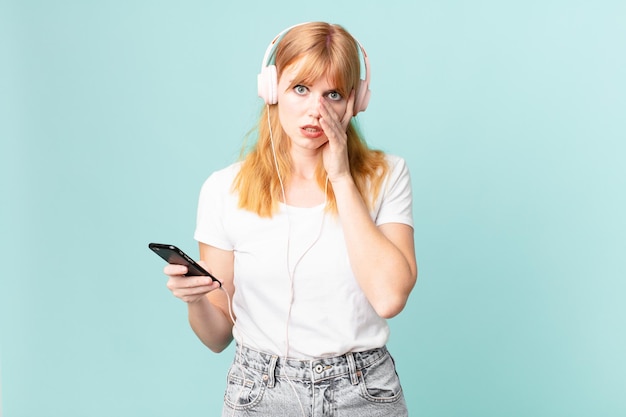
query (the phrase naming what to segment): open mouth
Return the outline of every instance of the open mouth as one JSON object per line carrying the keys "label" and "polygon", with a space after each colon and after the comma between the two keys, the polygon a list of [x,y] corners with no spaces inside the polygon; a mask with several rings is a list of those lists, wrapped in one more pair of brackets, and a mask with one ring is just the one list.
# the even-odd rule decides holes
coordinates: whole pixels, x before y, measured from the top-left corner
{"label": "open mouth", "polygon": [[301,127],[301,131],[304,136],[308,138],[317,138],[323,135],[323,131],[320,127],[309,125]]}

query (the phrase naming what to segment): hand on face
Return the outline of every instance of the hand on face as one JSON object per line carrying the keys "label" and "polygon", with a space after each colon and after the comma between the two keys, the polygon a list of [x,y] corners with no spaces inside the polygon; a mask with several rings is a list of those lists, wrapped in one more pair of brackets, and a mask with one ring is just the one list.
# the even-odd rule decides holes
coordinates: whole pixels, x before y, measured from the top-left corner
{"label": "hand on face", "polygon": [[341,118],[326,100],[321,97],[319,101],[320,107],[320,124],[328,140],[328,141],[323,147],[323,161],[330,183],[337,181],[350,173],[347,144],[347,129],[354,112],[355,91],[353,90],[349,96],[347,106],[344,114]]}

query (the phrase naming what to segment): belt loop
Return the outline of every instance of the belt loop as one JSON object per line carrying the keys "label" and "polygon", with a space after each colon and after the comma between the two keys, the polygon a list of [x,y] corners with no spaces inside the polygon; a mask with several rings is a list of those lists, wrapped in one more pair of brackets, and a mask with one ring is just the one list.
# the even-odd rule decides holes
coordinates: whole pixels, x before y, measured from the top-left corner
{"label": "belt loop", "polygon": [[359,381],[357,372],[358,373],[354,357],[352,353],[353,352],[348,352],[346,355],[350,376],[351,381],[352,385],[358,385]]}
{"label": "belt loop", "polygon": [[267,387],[272,389],[275,385],[275,373],[278,356],[274,355],[272,355],[267,369],[268,381]]}

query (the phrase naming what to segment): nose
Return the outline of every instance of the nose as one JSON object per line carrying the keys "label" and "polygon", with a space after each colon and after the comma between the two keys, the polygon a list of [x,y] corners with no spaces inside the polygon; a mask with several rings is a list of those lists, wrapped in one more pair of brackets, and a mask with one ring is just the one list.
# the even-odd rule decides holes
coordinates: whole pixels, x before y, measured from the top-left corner
{"label": "nose", "polygon": [[320,98],[318,95],[314,94],[310,94],[309,99],[307,105],[308,103],[307,115],[315,119],[319,119],[321,118],[320,109],[320,101],[319,103]]}

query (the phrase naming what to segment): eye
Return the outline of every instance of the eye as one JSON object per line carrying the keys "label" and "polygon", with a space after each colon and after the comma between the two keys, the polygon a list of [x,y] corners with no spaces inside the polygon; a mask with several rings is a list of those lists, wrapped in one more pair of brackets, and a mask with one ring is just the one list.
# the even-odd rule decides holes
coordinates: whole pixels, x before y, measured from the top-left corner
{"label": "eye", "polygon": [[307,87],[306,87],[302,85],[296,85],[293,89],[297,95],[304,95],[308,91]]}
{"label": "eye", "polygon": [[342,98],[341,94],[335,91],[332,91],[327,94],[327,95],[330,100],[335,101],[340,101]]}

